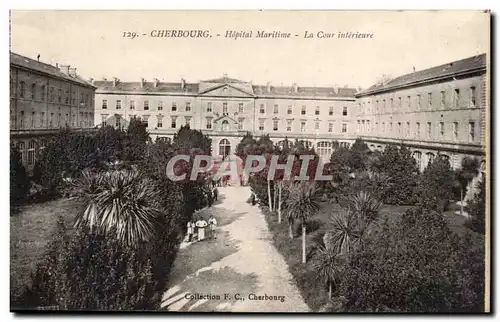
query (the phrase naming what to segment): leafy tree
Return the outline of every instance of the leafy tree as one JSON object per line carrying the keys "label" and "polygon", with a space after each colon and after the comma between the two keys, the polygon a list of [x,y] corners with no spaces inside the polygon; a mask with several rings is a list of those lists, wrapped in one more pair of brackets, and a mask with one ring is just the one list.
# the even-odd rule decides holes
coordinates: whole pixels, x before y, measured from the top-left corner
{"label": "leafy tree", "polygon": [[124,150],[125,154],[124,159],[130,161],[138,161],[142,160],[145,154],[146,145],[150,139],[149,134],[147,131],[147,123],[142,121],[138,118],[132,118],[128,126],[126,133],[126,145]]}
{"label": "leafy tree", "polygon": [[312,216],[319,211],[319,200],[316,191],[316,186],[314,181],[310,182],[304,181],[297,183],[291,184],[289,188],[289,195],[285,203],[284,209],[289,221],[289,227],[290,237],[293,238],[293,232],[292,228],[295,221],[300,221],[302,228],[302,263],[306,263],[306,221]]}
{"label": "leafy tree", "polygon": [[476,177],[479,173],[479,159],[475,158],[466,157],[462,159],[460,169],[456,170],[457,183],[460,190],[460,194],[461,214],[463,214],[463,210],[464,194],[468,187],[471,183],[474,177]]}
{"label": "leafy tree", "polygon": [[417,208],[406,211],[400,222],[390,224],[386,221],[379,231],[368,234],[363,248],[357,248],[352,252],[339,285],[339,294],[347,299],[343,311],[356,312],[392,311],[407,312],[478,312],[484,310],[484,252],[482,241],[474,241],[469,234],[461,238],[451,232],[441,214],[422,208]]}
{"label": "leafy tree", "polygon": [[201,131],[197,130],[190,129],[189,125],[181,126],[178,132],[174,135],[172,142],[174,149],[179,153],[187,153],[189,154],[196,151],[199,151],[203,154],[210,155],[212,150],[212,140],[208,136],[204,135]]}
{"label": "leafy tree", "polygon": [[334,150],[330,158],[330,163],[328,164],[329,174],[333,176],[333,179],[328,187],[332,198],[336,198],[335,199],[338,204],[340,199],[347,195],[347,193],[349,187],[350,175],[350,171],[349,158],[350,154],[349,150],[343,147],[340,147]]}
{"label": "leafy tree", "polygon": [[12,212],[16,207],[22,204],[25,199],[29,189],[29,182],[27,174],[22,162],[21,154],[16,146],[12,145],[10,149],[10,207]]}
{"label": "leafy tree", "polygon": [[240,142],[238,144],[236,147],[235,154],[244,160],[245,160],[247,155],[249,151],[251,151],[258,141],[254,139],[252,134],[249,132],[247,132]]}
{"label": "leafy tree", "polygon": [[362,171],[368,169],[368,155],[371,153],[368,146],[365,142],[358,138],[349,149],[348,166],[354,171]]}
{"label": "leafy tree", "polygon": [[390,177],[390,187],[382,193],[382,202],[390,204],[411,204],[417,186],[419,171],[415,159],[413,158],[409,149],[403,145],[399,147],[394,145],[388,145],[382,154],[380,162],[381,166],[380,172],[385,174]]}
{"label": "leafy tree", "polygon": [[486,206],[486,178],[484,178],[478,182],[478,188],[479,192],[473,198],[469,205],[469,214],[470,218],[467,222],[467,226],[474,231],[484,235],[485,233]]}
{"label": "leafy tree", "polygon": [[126,135],[124,131],[115,128],[109,125],[106,126],[100,128],[96,134],[96,141],[97,153],[99,162],[104,163],[112,163],[118,160],[124,160],[124,149],[126,142]]}
{"label": "leafy tree", "polygon": [[431,162],[430,162],[420,177],[417,193],[418,202],[422,205],[439,212],[443,212],[449,202],[449,200],[453,198],[453,191],[455,180],[454,172],[451,168],[448,160],[439,155]]}

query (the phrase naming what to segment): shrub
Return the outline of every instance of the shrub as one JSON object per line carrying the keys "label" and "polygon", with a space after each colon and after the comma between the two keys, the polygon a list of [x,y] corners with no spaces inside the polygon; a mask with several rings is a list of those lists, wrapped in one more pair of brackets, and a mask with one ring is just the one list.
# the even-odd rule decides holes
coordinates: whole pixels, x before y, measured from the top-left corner
{"label": "shrub", "polygon": [[51,244],[50,249],[43,262],[38,265],[34,275],[30,299],[27,307],[56,306],[60,310],[145,310],[158,308],[161,296],[157,281],[154,277],[154,270],[149,252],[144,252],[125,246],[112,239],[86,231],[79,231],[71,237],[65,234],[65,227],[59,226],[57,236]]}
{"label": "shrub", "polygon": [[341,281],[339,295],[346,298],[345,311],[377,311],[426,312],[458,312],[483,311],[484,299],[484,249],[481,242],[474,242],[471,236],[460,239],[449,230],[442,216],[435,212],[421,208],[406,211],[400,224],[395,225],[384,224],[380,232],[368,235],[363,248],[357,248],[353,253]]}
{"label": "shrub", "polygon": [[22,204],[25,199],[29,189],[29,182],[27,174],[25,169],[22,164],[21,155],[19,151],[15,146],[11,146],[10,153],[10,202],[11,212],[15,210],[15,208]]}

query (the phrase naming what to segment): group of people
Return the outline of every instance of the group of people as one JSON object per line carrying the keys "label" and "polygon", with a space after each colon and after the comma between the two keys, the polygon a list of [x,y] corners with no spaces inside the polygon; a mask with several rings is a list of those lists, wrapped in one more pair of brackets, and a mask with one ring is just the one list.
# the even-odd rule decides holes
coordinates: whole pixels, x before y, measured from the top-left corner
{"label": "group of people", "polygon": [[[192,242],[195,234],[199,242],[207,238],[206,235],[207,233],[209,239],[217,239],[216,229],[217,221],[213,215],[211,215],[208,220],[208,222],[202,217],[204,216],[199,216],[196,221],[191,219],[187,224],[187,234],[188,242]],[[207,229],[209,231],[204,231]]]}

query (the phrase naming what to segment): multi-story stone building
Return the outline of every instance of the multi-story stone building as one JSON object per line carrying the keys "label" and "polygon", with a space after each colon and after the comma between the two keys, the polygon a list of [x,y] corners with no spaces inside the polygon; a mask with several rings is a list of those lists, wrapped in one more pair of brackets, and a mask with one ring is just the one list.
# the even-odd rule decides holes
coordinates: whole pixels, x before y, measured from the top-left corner
{"label": "multi-story stone building", "polygon": [[16,144],[21,152],[23,161],[29,172],[33,168],[37,152],[45,147],[48,139],[63,127],[81,130],[87,130],[94,127],[94,109],[95,87],[76,74],[76,69],[68,65],[54,66],[10,52],[10,133],[11,143]]}
{"label": "multi-story stone building", "polygon": [[224,76],[220,78],[194,83],[188,83],[184,80],[174,83],[167,83],[156,80],[148,82],[143,79],[139,82],[122,82],[115,78],[111,81],[106,80],[92,82],[97,88],[95,122],[124,128],[132,117],[139,117],[148,124],[148,131],[152,137],[172,137],[182,125],[189,124],[191,128],[200,130],[213,139],[213,155],[226,155],[232,153],[245,133],[249,132],[256,136],[268,133],[274,142],[278,143],[286,138],[293,140],[297,138],[305,141],[327,160],[331,156],[333,140],[345,145],[351,144],[355,137],[355,97],[356,89],[345,87],[302,87],[295,84],[291,86],[255,85],[249,82],[234,79]]}
{"label": "multi-story stone building", "polygon": [[357,101],[355,133],[366,141],[372,150],[379,149],[390,143],[403,143],[410,147],[421,171],[438,153],[449,160],[454,168],[459,168],[463,156],[476,156],[482,160],[482,167],[484,172],[486,157],[486,146],[488,138],[487,119],[489,115],[489,103],[487,93],[487,56],[483,54],[397,77],[391,80],[382,81],[356,94]]}

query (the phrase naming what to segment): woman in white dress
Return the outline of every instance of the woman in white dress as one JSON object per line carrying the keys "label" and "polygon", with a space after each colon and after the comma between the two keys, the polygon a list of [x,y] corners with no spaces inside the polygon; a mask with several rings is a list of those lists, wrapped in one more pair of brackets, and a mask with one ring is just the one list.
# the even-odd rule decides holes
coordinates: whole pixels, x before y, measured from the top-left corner
{"label": "woman in white dress", "polygon": [[208,223],[204,220],[203,216],[201,219],[197,221],[196,226],[197,228],[198,226],[198,241],[200,241],[205,239],[205,227],[209,226],[208,225]]}

